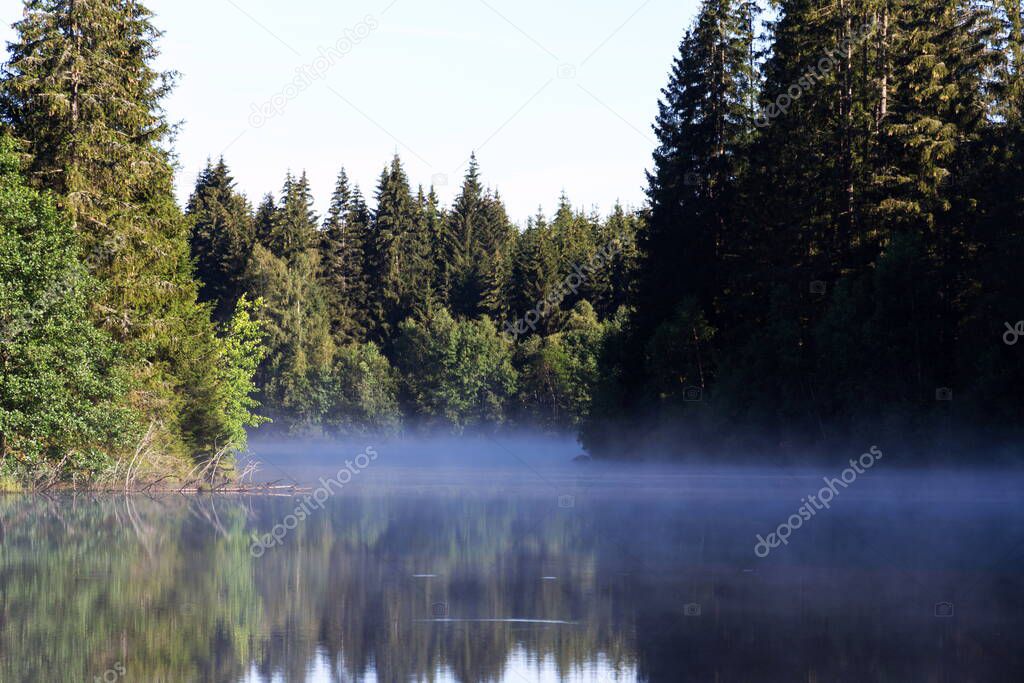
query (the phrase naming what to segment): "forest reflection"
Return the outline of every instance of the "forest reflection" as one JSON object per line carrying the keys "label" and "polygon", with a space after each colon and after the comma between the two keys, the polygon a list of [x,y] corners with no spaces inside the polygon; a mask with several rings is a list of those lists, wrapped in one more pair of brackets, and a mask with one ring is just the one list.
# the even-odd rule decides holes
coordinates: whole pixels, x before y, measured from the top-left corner
{"label": "forest reflection", "polygon": [[[690,478],[689,489],[662,475],[662,485],[633,488],[611,477],[579,495],[573,508],[561,507],[555,490],[389,486],[345,489],[258,559],[250,553],[253,534],[265,533],[296,509],[292,496],[0,496],[0,682],[63,681],[309,683],[352,681],[661,681],[1022,680],[1024,656],[1016,640],[1024,629],[1024,577],[1019,570],[1023,521],[1018,480],[998,477],[909,491],[911,479],[870,480],[764,560],[753,555],[755,536],[786,518],[810,480]],[[939,618],[934,605],[949,599],[956,616]]]}
{"label": "forest reflection", "polygon": [[[291,532],[282,545],[255,559],[249,552],[252,529],[271,527],[296,507],[293,498],[77,496],[50,499],[39,497],[0,498],[4,534],[0,584],[4,594],[0,681],[88,680],[123,662],[129,681],[352,680],[504,680],[520,667],[529,681],[542,669],[562,680],[636,680],[635,648],[631,631],[616,612],[614,595],[596,590],[597,547],[585,547],[581,516],[551,514],[528,519],[516,505],[481,499],[394,497],[345,496]],[[518,619],[567,623],[476,621],[486,619]]]}

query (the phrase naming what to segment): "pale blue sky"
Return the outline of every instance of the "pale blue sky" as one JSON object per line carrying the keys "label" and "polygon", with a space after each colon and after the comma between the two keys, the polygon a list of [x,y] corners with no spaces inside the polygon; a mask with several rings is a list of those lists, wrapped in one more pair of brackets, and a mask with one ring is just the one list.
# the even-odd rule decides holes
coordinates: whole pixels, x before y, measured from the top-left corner
{"label": "pale blue sky", "polygon": [[[166,107],[172,119],[184,122],[175,146],[180,162],[177,193],[184,201],[207,157],[224,154],[242,190],[255,202],[267,191],[278,191],[286,171],[308,171],[321,210],[326,204],[338,169],[343,165],[370,197],[380,171],[397,149],[414,185],[449,178],[438,190],[447,205],[458,190],[468,154],[476,149],[486,182],[501,191],[513,220],[520,224],[541,205],[550,214],[563,188],[576,205],[607,211],[616,200],[639,206],[654,144],[651,128],[659,95],[685,29],[696,11],[697,0],[208,0],[148,0],[164,36],[162,65],[180,71],[180,83]],[[264,122],[252,116],[253,108],[282,92],[304,66],[309,85]],[[4,41],[12,36],[8,26],[20,16],[20,2],[6,1],[0,14]],[[339,47],[350,49],[325,70],[317,55],[347,37]]]}

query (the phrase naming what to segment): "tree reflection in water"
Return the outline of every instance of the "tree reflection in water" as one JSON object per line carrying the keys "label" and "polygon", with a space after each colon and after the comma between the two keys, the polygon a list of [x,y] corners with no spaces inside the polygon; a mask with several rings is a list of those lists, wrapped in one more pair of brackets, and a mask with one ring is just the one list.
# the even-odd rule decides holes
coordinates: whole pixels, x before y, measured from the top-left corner
{"label": "tree reflection in water", "polygon": [[[91,680],[123,662],[126,682],[355,681],[661,681],[1020,680],[1024,665],[1014,638],[1021,632],[1024,585],[1008,551],[1022,519],[1018,506],[940,505],[847,500],[763,562],[753,555],[753,540],[793,502],[704,498],[622,491],[613,496],[595,492],[571,509],[559,508],[556,495],[369,489],[338,495],[259,559],[249,553],[252,534],[265,532],[296,507],[292,497],[70,495],[0,497],[0,682]],[[930,606],[949,595],[956,606],[955,618],[936,619]]]}

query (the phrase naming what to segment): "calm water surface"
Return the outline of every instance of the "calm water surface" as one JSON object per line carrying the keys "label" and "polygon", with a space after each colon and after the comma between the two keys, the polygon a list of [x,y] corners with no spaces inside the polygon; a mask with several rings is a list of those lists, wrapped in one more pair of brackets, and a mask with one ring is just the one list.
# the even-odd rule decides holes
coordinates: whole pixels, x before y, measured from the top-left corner
{"label": "calm water surface", "polygon": [[[476,681],[913,682],[1024,681],[1024,521],[1019,477],[993,474],[979,476],[869,472],[763,559],[753,553],[757,534],[767,535],[800,507],[801,498],[822,488],[821,475],[604,470],[594,467],[454,470],[396,467],[376,462],[304,519],[288,519],[304,500],[290,496],[0,496],[0,680],[5,683],[83,681],[197,682]],[[294,525],[276,546],[255,547],[252,540],[286,522]]]}

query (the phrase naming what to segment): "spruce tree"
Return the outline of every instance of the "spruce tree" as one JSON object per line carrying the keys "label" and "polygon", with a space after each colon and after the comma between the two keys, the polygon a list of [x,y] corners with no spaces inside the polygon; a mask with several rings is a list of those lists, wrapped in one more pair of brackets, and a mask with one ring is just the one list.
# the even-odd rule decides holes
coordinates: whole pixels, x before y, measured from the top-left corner
{"label": "spruce tree", "polygon": [[455,316],[474,318],[485,313],[498,313],[503,308],[505,297],[501,294],[510,254],[509,249],[514,232],[499,196],[486,190],[480,180],[479,166],[476,156],[472,154],[460,193],[448,214],[443,242],[445,253],[441,274],[443,298]]}
{"label": "spruce tree", "polygon": [[483,290],[481,294],[480,307],[483,313],[494,319],[501,319],[511,313],[509,290],[514,250],[518,231],[508,217],[507,211],[499,193],[495,190],[485,198],[483,226]]}
{"label": "spruce tree", "polygon": [[289,173],[286,177],[282,190],[281,199],[270,225],[270,230],[266,245],[273,253],[287,261],[294,257],[318,246],[318,219],[313,209],[314,200],[311,194],[308,178],[305,172],[297,179]]}
{"label": "spruce tree", "polygon": [[558,255],[551,229],[542,213],[538,212],[517,239],[512,256],[510,272],[510,319],[501,323],[502,331],[520,341],[534,334],[545,335],[558,328],[564,317],[563,312],[553,307],[547,307],[542,313],[540,303],[549,300],[559,289],[560,284]]}
{"label": "spruce tree", "polygon": [[399,322],[408,317],[429,291],[429,243],[417,220],[417,206],[401,161],[396,154],[389,167],[382,172],[377,191],[377,207],[374,215],[368,261],[368,273],[371,290],[368,303],[371,311],[371,338],[386,345],[396,331]]}
{"label": "spruce tree", "polygon": [[277,203],[272,194],[268,193],[263,197],[254,214],[253,223],[254,238],[256,242],[267,248],[271,247],[271,236],[273,232],[273,223],[277,208]]}
{"label": "spruce tree", "polygon": [[364,340],[366,333],[365,301],[368,293],[365,271],[366,242],[368,226],[364,215],[365,207],[358,206],[346,172],[343,168],[339,174],[327,216],[322,227],[320,242],[321,266],[321,281],[329,304],[332,334],[337,345],[342,345],[349,342]]}
{"label": "spruce tree", "polygon": [[288,173],[283,186],[281,198],[276,204],[268,194],[256,212],[256,230],[259,240],[253,251],[246,276],[246,289],[250,297],[263,303],[256,315],[266,330],[268,352],[257,373],[256,380],[260,390],[260,399],[269,414],[281,428],[300,430],[319,427],[328,406],[327,391],[336,346],[333,338],[330,299],[324,289],[320,233],[306,174],[297,178]]}
{"label": "spruce tree", "polygon": [[550,226],[558,261],[558,273],[561,278],[567,278],[574,273],[585,272],[575,292],[570,290],[557,306],[566,314],[579,302],[593,298],[597,279],[603,275],[598,268],[590,269],[589,264],[595,259],[598,249],[602,247],[597,243],[598,221],[592,217],[575,210],[564,190],[560,196],[557,210]]}
{"label": "spruce tree", "polygon": [[212,302],[215,320],[225,322],[230,318],[242,293],[243,279],[254,240],[253,216],[247,201],[235,189],[234,181],[222,157],[216,164],[209,163],[201,173],[185,212],[192,225],[190,240],[192,258],[196,265],[196,275],[201,284],[199,300]]}
{"label": "spruce tree", "polygon": [[612,317],[623,307],[627,306],[633,301],[635,294],[635,278],[639,260],[638,245],[645,219],[633,213],[627,214],[621,204],[617,202],[614,206],[611,214],[604,219],[598,231],[597,242],[598,248],[611,255],[610,261],[598,272],[593,274],[590,299],[599,319],[606,320]]}
{"label": "spruce tree", "polygon": [[443,293],[447,306],[457,316],[475,317],[479,310],[483,281],[477,241],[484,210],[484,190],[479,177],[479,166],[476,157],[472,154],[462,188],[449,213],[444,237],[445,257],[442,271]]}
{"label": "spruce tree", "polygon": [[290,260],[280,258],[261,245],[254,247],[247,278],[247,288],[251,296],[264,302],[257,315],[266,330],[268,352],[256,375],[261,401],[268,413],[280,427],[291,430],[301,430],[319,425],[329,405],[324,389],[329,382],[335,346],[332,340],[328,304],[318,281],[319,260],[315,249],[294,254]]}
{"label": "spruce tree", "polygon": [[655,128],[659,144],[654,156],[654,169],[649,175],[650,224],[643,241],[643,275],[638,289],[637,334],[647,338],[660,323],[667,320],[681,300],[693,296],[702,309],[713,312],[722,277],[719,271],[722,244],[730,222],[729,208],[735,197],[734,181],[738,173],[738,160],[753,131],[753,115],[750,108],[757,80],[750,68],[753,45],[751,5],[730,0],[705,0],[692,30],[685,36],[662,99]]}

